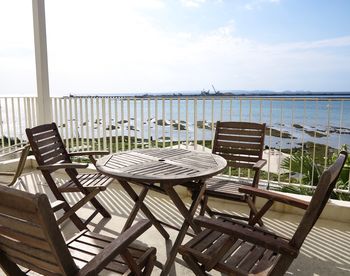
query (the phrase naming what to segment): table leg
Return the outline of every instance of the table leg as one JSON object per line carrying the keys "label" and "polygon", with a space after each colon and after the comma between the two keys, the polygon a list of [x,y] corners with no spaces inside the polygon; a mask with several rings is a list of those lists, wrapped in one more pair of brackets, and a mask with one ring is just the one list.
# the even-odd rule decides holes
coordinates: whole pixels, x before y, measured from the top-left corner
{"label": "table leg", "polygon": [[146,195],[147,195],[148,189],[147,187],[144,187],[139,195],[137,201],[136,199],[135,204],[122,230],[122,232],[123,232],[129,228],[130,228],[141,206]]}
{"label": "table leg", "polygon": [[184,222],[181,228],[172,248],[169,256],[163,268],[161,275],[164,276],[168,274],[177,254],[179,246],[180,246],[185,236],[189,226],[198,234],[201,230],[193,221],[193,217],[197,209],[202,197],[204,194],[206,187],[205,183],[200,182],[201,187],[198,193],[196,199],[192,203],[190,209],[188,210],[179,196],[171,185],[164,185],[164,189],[168,195],[184,217]]}
{"label": "table leg", "polygon": [[[118,180],[121,185],[124,189],[129,195],[132,198],[136,205],[139,205],[136,210],[141,209],[142,211],[157,229],[165,239],[169,239],[170,236],[159,222],[154,216],[143,202],[143,200],[138,201],[140,198],[132,188],[128,182],[122,180]],[[132,220],[127,219],[127,224],[131,225],[135,217],[137,212],[134,214],[133,213],[129,216],[133,216]],[[145,188],[148,190],[147,186]],[[124,228],[127,226],[125,224]]]}

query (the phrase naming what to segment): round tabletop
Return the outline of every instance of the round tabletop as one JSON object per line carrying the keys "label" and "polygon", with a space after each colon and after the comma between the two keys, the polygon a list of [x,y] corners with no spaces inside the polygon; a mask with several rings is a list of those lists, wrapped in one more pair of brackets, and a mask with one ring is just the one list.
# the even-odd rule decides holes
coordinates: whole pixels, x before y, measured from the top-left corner
{"label": "round tabletop", "polygon": [[175,149],[171,148],[161,149],[143,149],[117,153],[106,156],[97,161],[96,166],[98,171],[106,175],[119,179],[139,182],[160,183],[179,183],[194,180],[206,179],[223,171],[227,164],[226,160],[220,156],[210,153],[199,151],[194,151],[183,149]]}

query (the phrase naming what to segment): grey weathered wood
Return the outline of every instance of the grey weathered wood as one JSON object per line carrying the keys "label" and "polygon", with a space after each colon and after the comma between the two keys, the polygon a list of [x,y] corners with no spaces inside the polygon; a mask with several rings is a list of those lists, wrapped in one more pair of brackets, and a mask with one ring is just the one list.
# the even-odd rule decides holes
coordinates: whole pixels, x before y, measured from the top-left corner
{"label": "grey weathered wood", "polygon": [[198,180],[216,175],[224,169],[227,163],[224,159],[216,155],[210,154],[204,152],[174,149],[149,149],[147,150],[139,150],[129,151],[103,157],[96,164],[97,169],[102,173],[109,176],[128,181],[132,181],[154,183],[170,183],[174,185],[192,180]]}
{"label": "grey weathered wood", "polygon": [[147,230],[152,225],[148,220],[142,220],[124,232],[116,239],[84,230],[74,237],[66,244],[59,229],[49,203],[47,196],[43,194],[35,195],[5,187],[0,187],[0,198],[5,200],[0,200],[0,265],[7,275],[25,275],[18,266],[25,268],[44,275],[96,275],[104,269],[114,273],[123,274],[130,269],[130,274],[141,275],[149,275],[154,266],[156,249],[133,243],[135,239]]}
{"label": "grey weathered wood", "polygon": [[21,175],[24,169],[25,165],[30,149],[30,145],[26,144],[28,145],[26,145],[20,149],[17,149],[15,152],[21,151],[21,155],[15,172],[0,172],[0,175],[4,175],[13,176],[12,180],[10,181],[6,181],[6,182],[2,180],[0,182],[2,184],[6,184],[7,186],[11,186],[15,184],[18,181],[22,181],[20,178]]}
{"label": "grey weathered wood", "polygon": [[[242,168],[251,170],[253,177],[253,181],[248,181],[225,179],[227,180],[214,177],[206,181],[207,189],[202,203],[201,214],[204,214],[205,210],[211,216],[218,215],[224,215],[222,212],[215,212],[210,209],[208,205],[208,199],[210,197],[236,201],[247,202],[247,197],[238,189],[242,187],[258,187],[260,169],[267,163],[262,158],[266,125],[257,123],[247,122],[222,122],[218,121],[216,124],[216,130],[214,140],[213,148],[212,152],[225,158],[229,167],[236,168]],[[246,217],[224,214],[237,219],[247,220]],[[250,222],[255,213],[252,208],[249,217]],[[261,225],[264,223],[258,218],[256,221]],[[255,203],[255,196],[252,196],[252,202]]]}
{"label": "grey weathered wood", "polygon": [[[73,210],[75,211],[83,206],[84,199],[76,204],[71,208],[62,193],[79,192],[88,197],[90,202],[103,217],[111,217],[110,213],[96,200],[95,195],[99,192],[105,190],[112,181],[112,179],[104,175],[98,173],[90,174],[79,174],[77,169],[82,168],[86,168],[88,164],[78,164],[72,163],[71,156],[77,155],[68,153],[64,145],[56,124],[52,123],[38,126],[30,129],[26,128],[26,133],[34,155],[38,164],[38,169],[40,169],[46,181],[57,200],[65,202],[64,209],[66,215],[58,221],[63,222],[68,216],[80,231],[85,229],[87,224],[97,213],[95,212],[83,223]],[[64,169],[70,179],[58,188],[51,174],[51,173],[59,169]],[[107,152],[94,152],[83,152],[78,155],[86,154],[87,154],[94,164],[93,154],[104,154]]]}
{"label": "grey weathered wood", "polygon": [[[259,221],[265,214],[273,204],[275,202],[279,202],[283,203],[299,208],[303,209],[307,209],[310,203],[293,197],[270,191],[262,190],[257,188],[251,187],[240,187],[238,191],[246,195],[246,200],[250,207],[254,215],[249,222],[249,224],[253,225]],[[268,200],[258,212],[253,202],[253,196],[256,196],[264,198]]]}
{"label": "grey weathered wood", "polygon": [[222,273],[230,275],[273,275],[275,276],[284,275],[292,262],[298,255],[303,242],[319,217],[327,202],[334,187],[347,158],[347,152],[341,152],[338,158],[332,166],[323,173],[312,198],[310,204],[277,194],[268,192],[261,192],[257,189],[252,188],[242,189],[251,195],[262,196],[268,199],[267,210],[271,202],[277,201],[304,209],[307,209],[298,227],[292,236],[288,238],[280,236],[263,228],[245,224],[245,223],[227,218],[221,217],[215,219],[201,216],[193,220],[200,226],[205,228],[202,232],[184,245],[180,246],[179,251],[183,256],[183,258],[196,275],[206,275],[206,271],[210,271],[212,268]]}
{"label": "grey weathered wood", "polygon": [[[184,218],[184,222],[175,241],[168,258],[163,268],[162,275],[167,275],[173,263],[178,250],[190,226],[195,233],[199,233],[200,229],[192,220],[195,212],[205,191],[205,187],[204,180],[219,173],[225,169],[227,163],[225,159],[220,156],[214,154],[196,151],[191,151],[183,149],[148,149],[123,152],[106,156],[97,161],[96,166],[97,170],[106,175],[116,178],[134,201],[135,205],[124,227],[125,230],[131,225],[139,209],[141,209],[148,218],[162,235],[167,239],[169,235],[143,202],[147,192],[150,189],[167,194],[181,214]],[[189,181],[191,186],[196,186],[197,191],[194,195],[193,202],[188,210],[174,188],[175,185],[188,185]],[[137,195],[128,182],[134,183],[143,186],[141,194]]]}

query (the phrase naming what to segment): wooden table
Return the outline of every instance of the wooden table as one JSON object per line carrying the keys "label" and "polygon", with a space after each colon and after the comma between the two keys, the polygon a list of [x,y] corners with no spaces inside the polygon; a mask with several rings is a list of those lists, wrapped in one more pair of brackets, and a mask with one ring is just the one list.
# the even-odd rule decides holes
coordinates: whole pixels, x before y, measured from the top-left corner
{"label": "wooden table", "polygon": [[[171,250],[170,255],[163,268],[162,275],[167,275],[174,261],[178,250],[186,234],[189,227],[191,227],[195,233],[199,233],[200,229],[193,221],[193,217],[203,195],[205,190],[205,186],[204,181],[208,178],[221,172],[225,169],[227,163],[225,159],[217,155],[204,152],[181,149],[148,149],[144,150],[135,150],[126,152],[122,152],[106,156],[98,160],[96,164],[97,170],[118,180],[119,182],[135,203],[124,227],[123,231],[131,226],[140,208],[166,240],[170,236],[163,227],[162,224],[172,227],[171,225],[157,220],[151,212],[143,202],[149,190],[155,190],[168,195],[179,211],[184,218],[184,222],[182,226]],[[187,209],[184,203],[174,188],[175,185],[183,185],[186,183],[191,183],[196,186],[194,190],[198,191],[193,197],[191,207]],[[133,183],[142,186],[141,191],[138,196],[129,183]]]}

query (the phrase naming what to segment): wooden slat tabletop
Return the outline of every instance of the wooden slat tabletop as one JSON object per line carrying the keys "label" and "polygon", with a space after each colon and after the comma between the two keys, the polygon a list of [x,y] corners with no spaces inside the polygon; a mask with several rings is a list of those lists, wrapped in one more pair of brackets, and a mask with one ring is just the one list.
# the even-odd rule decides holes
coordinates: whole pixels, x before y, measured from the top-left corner
{"label": "wooden slat tabletop", "polygon": [[192,151],[184,149],[147,149],[145,150],[135,150],[126,152],[122,152],[106,156],[98,160],[96,166],[98,170],[102,173],[118,179],[131,180],[141,182],[164,183],[172,182],[174,183],[185,182],[189,180],[196,180],[210,177],[223,171],[227,164],[225,159],[217,155],[205,152],[196,151]]}

